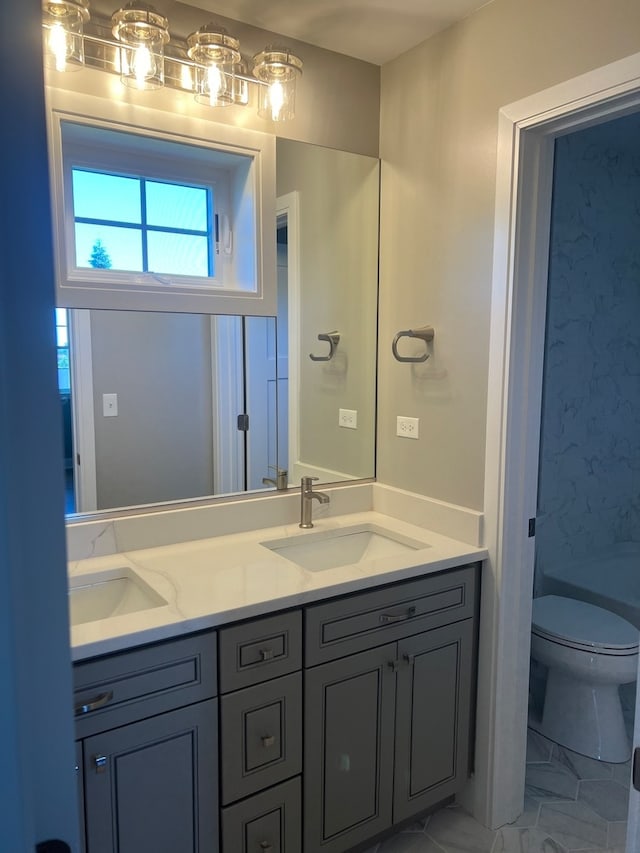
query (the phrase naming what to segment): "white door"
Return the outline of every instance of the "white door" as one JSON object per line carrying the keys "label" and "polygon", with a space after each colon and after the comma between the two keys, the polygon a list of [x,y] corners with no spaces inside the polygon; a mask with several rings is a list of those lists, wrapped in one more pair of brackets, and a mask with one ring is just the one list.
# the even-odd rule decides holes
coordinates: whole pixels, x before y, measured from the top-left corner
{"label": "white door", "polygon": [[54,357],[53,296],[53,259],[51,255],[48,180],[41,50],[41,3],[37,0],[11,0],[0,5],[0,97],[9,120],[3,125],[3,155],[0,164],[0,207],[5,213],[0,236],[0,683],[3,689],[0,710],[0,846],[3,851],[33,851],[36,844],[56,837],[78,850],[78,827],[68,618],[66,600],[62,432]]}
{"label": "white door", "polygon": [[263,317],[245,317],[245,365],[246,411],[249,427],[245,434],[246,452],[247,490],[264,489],[263,478],[275,479],[277,463],[278,424],[277,411],[277,368],[276,325],[275,318]]}

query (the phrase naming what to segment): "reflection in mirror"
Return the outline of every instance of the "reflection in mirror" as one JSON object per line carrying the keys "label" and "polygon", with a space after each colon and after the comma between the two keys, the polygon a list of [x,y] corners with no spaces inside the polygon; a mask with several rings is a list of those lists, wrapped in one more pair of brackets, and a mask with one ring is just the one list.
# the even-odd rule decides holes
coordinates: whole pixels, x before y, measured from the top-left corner
{"label": "reflection in mirror", "polygon": [[[63,411],[68,513],[94,511],[225,494],[260,488],[272,469],[286,466],[286,358],[279,359],[280,377],[278,389],[276,318],[197,315],[143,312],[56,309],[59,387]],[[278,429],[278,402],[280,402],[282,427]]]}
{"label": "reflection in mirror", "polygon": [[[118,311],[57,309],[59,381],[65,427],[65,457],[68,479],[67,513],[87,513],[270,488],[299,485],[301,475],[317,476],[323,483],[374,477],[379,165],[375,158],[277,139],[278,250],[278,317],[264,318]],[[318,335],[339,334],[332,359],[310,359],[329,354],[329,344]]]}

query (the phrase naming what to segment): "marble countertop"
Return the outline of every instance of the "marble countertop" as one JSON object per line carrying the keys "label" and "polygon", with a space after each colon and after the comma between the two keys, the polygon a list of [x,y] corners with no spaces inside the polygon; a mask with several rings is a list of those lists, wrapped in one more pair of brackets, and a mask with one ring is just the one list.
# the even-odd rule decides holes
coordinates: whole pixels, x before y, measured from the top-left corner
{"label": "marble countertop", "polygon": [[[74,561],[69,563],[70,585],[88,582],[95,573],[122,569],[137,576],[168,604],[71,626],[72,658],[76,661],[225,624],[326,598],[439,571],[486,558],[486,550],[376,512],[369,511],[316,520],[312,530],[302,531],[297,524],[293,524]],[[320,571],[308,571],[261,544],[273,540],[312,535],[358,524],[372,524],[422,543],[424,547]]]}

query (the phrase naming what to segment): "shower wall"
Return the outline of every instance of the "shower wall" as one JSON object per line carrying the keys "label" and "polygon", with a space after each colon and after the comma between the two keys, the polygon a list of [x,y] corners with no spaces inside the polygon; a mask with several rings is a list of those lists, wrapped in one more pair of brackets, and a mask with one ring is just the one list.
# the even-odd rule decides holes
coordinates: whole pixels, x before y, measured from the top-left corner
{"label": "shower wall", "polygon": [[536,586],[546,566],[624,541],[640,541],[640,116],[632,115],[557,139],[553,198],[549,272],[536,543]]}

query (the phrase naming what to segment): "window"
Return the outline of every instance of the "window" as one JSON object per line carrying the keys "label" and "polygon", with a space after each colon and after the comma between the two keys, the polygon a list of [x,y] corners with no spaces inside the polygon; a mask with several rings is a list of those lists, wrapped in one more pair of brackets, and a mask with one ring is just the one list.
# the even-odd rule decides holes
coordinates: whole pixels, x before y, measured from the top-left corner
{"label": "window", "polygon": [[55,317],[58,384],[59,392],[69,394],[71,389],[70,376],[70,355],[67,312],[65,309],[55,308]]}
{"label": "window", "polygon": [[214,276],[213,235],[213,193],[210,188],[155,181],[140,176],[134,177],[72,168],[73,205],[74,211],[76,267],[84,267],[205,277]]}
{"label": "window", "polygon": [[[52,90],[49,132],[52,167],[58,305],[68,307],[263,315],[276,313],[275,235],[275,140],[267,135],[165,112],[115,104],[98,98]],[[212,128],[221,142],[212,142]]]}

